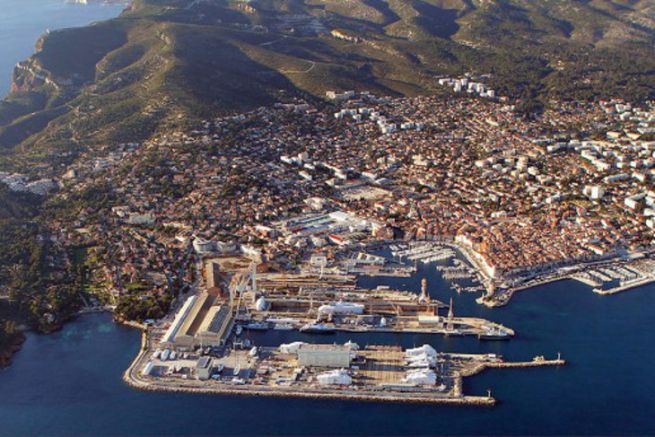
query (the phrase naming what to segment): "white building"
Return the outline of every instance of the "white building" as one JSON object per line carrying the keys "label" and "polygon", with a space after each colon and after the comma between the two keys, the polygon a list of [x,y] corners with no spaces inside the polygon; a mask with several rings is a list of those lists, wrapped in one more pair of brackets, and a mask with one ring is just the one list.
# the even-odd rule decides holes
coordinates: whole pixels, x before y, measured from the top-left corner
{"label": "white building", "polygon": [[324,315],[358,315],[363,314],[365,308],[363,304],[353,303],[340,301],[320,306],[318,310],[319,314]]}
{"label": "white building", "polygon": [[342,369],[340,369],[322,373],[317,376],[317,381],[322,385],[337,385],[348,386],[352,384],[352,379],[348,373],[348,372]]}
{"label": "white building", "polygon": [[416,356],[425,355],[429,356],[436,357],[437,353],[435,349],[431,346],[426,344],[423,346],[406,350],[405,353],[406,358],[408,358]]}
{"label": "white building", "polygon": [[279,346],[279,351],[282,353],[289,354],[293,354],[297,353],[301,346],[306,345],[306,343],[298,341],[296,342],[289,343],[287,344],[283,344]]}
{"label": "white building", "polygon": [[597,200],[602,199],[605,193],[605,189],[601,186],[596,185],[590,186],[589,185],[584,187],[583,193],[585,196],[592,200]]}
{"label": "white building", "polygon": [[437,379],[436,373],[434,371],[427,369],[417,369],[408,371],[402,382],[414,385],[436,385]]}
{"label": "white building", "polygon": [[193,242],[193,246],[195,251],[199,254],[205,254],[213,252],[215,249],[215,242],[198,237],[196,237]]}
{"label": "white building", "polygon": [[632,209],[637,209],[643,200],[645,199],[646,195],[645,193],[640,193],[642,194],[638,194],[625,198],[624,203],[626,206]]}
{"label": "white building", "polygon": [[211,357],[204,356],[199,358],[196,364],[196,377],[200,380],[207,380],[211,377],[212,369],[212,365],[213,363]]}
{"label": "white building", "polygon": [[300,366],[317,367],[326,367],[349,368],[351,360],[351,348],[341,345],[307,344],[302,344],[297,350],[298,361]]}

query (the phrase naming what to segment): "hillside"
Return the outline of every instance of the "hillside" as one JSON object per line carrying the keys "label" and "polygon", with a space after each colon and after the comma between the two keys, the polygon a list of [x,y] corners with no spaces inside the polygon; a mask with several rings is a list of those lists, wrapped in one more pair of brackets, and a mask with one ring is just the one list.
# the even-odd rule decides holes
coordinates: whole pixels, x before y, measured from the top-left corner
{"label": "hillside", "polygon": [[0,209],[0,224],[6,219],[13,219],[28,218],[36,214],[40,200],[37,196],[26,194],[17,193],[12,191],[5,185],[0,182],[0,205],[2,206]]}
{"label": "hillside", "polygon": [[53,32],[39,40],[36,54],[15,68],[13,92],[0,106],[0,168],[35,169],[70,161],[79,152],[106,143],[137,140],[164,126],[190,123],[211,113],[253,107],[298,95],[320,97],[329,89],[364,89],[391,95],[409,95],[438,92],[435,76],[471,71],[492,74],[492,85],[502,93],[515,97],[545,101],[549,98],[586,98],[613,96],[641,99],[655,96],[655,59],[651,56],[655,37],[655,2],[651,0],[532,1],[522,0],[255,0],[248,2],[224,0],[138,0],[118,18],[86,27]]}

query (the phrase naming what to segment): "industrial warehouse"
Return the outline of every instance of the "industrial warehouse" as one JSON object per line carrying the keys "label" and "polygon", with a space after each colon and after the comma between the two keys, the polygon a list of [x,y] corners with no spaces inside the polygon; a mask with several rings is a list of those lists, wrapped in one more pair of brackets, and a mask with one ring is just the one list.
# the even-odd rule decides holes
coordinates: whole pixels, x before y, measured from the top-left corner
{"label": "industrial warehouse", "polygon": [[[514,334],[511,329],[487,320],[455,316],[452,301],[447,305],[429,296],[425,278],[419,294],[382,287],[371,290],[357,287],[356,276],[330,273],[282,273],[265,271],[258,262],[240,255],[204,259],[199,290],[181,299],[173,318],[147,330],[143,350],[125,375],[126,381],[135,387],[154,390],[174,390],[227,393],[393,400],[418,402],[492,405],[496,401],[490,396],[466,396],[462,390],[462,379],[490,367],[529,367],[564,364],[562,359],[547,360],[540,356],[529,362],[511,363],[496,355],[473,355],[439,352],[429,345],[406,349],[396,346],[368,345],[363,347],[352,341],[341,344],[329,341],[328,335],[339,331],[356,333],[379,332],[476,336],[480,339],[510,339]],[[268,330],[297,333],[312,341],[294,341],[276,346],[258,346],[251,341],[249,332],[263,334]],[[384,266],[384,258],[360,252],[355,258]]]}
{"label": "industrial warehouse", "polygon": [[176,315],[174,320],[164,335],[161,341],[162,347],[188,349],[199,346],[222,346],[225,335],[229,332],[232,321],[232,312],[228,305],[216,296],[204,292],[199,294],[188,297]]}

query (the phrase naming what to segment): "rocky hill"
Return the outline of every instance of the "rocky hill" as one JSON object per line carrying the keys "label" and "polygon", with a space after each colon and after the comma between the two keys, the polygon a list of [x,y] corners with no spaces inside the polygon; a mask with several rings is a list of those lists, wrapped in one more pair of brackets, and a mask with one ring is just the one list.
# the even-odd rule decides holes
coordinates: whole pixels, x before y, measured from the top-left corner
{"label": "rocky hill", "polygon": [[38,41],[36,54],[16,67],[12,94],[0,104],[0,168],[34,168],[38,164],[57,165],[70,160],[80,151],[109,142],[135,140],[147,136],[160,127],[189,122],[216,112],[253,107],[293,96],[320,97],[329,89],[367,89],[378,93],[401,95],[442,92],[436,85],[437,76],[467,72],[492,73],[492,86],[505,95],[544,102],[551,98],[587,98],[617,96],[638,99],[655,97],[655,60],[651,54],[655,39],[655,0],[344,0],[137,0],[118,18],[82,28],[52,32]]}

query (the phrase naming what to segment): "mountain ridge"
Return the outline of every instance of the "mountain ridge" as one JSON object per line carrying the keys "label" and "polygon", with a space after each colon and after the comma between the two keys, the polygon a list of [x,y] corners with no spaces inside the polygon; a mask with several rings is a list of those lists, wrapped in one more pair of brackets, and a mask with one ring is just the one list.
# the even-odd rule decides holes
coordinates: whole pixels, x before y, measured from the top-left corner
{"label": "mountain ridge", "polygon": [[162,128],[193,122],[216,112],[246,109],[299,96],[318,99],[329,89],[357,89],[392,95],[429,94],[443,92],[436,84],[436,77],[471,72],[492,74],[492,84],[502,95],[545,103],[550,98],[588,98],[620,96],[632,99],[646,99],[655,96],[655,61],[646,56],[655,44],[655,6],[652,0],[535,1],[453,0],[255,0],[248,2],[224,0],[137,0],[117,18],[89,26],[53,32],[39,40],[37,53],[16,68],[12,93],[0,105],[0,168],[21,168],[64,163],[99,144],[143,139]]}

